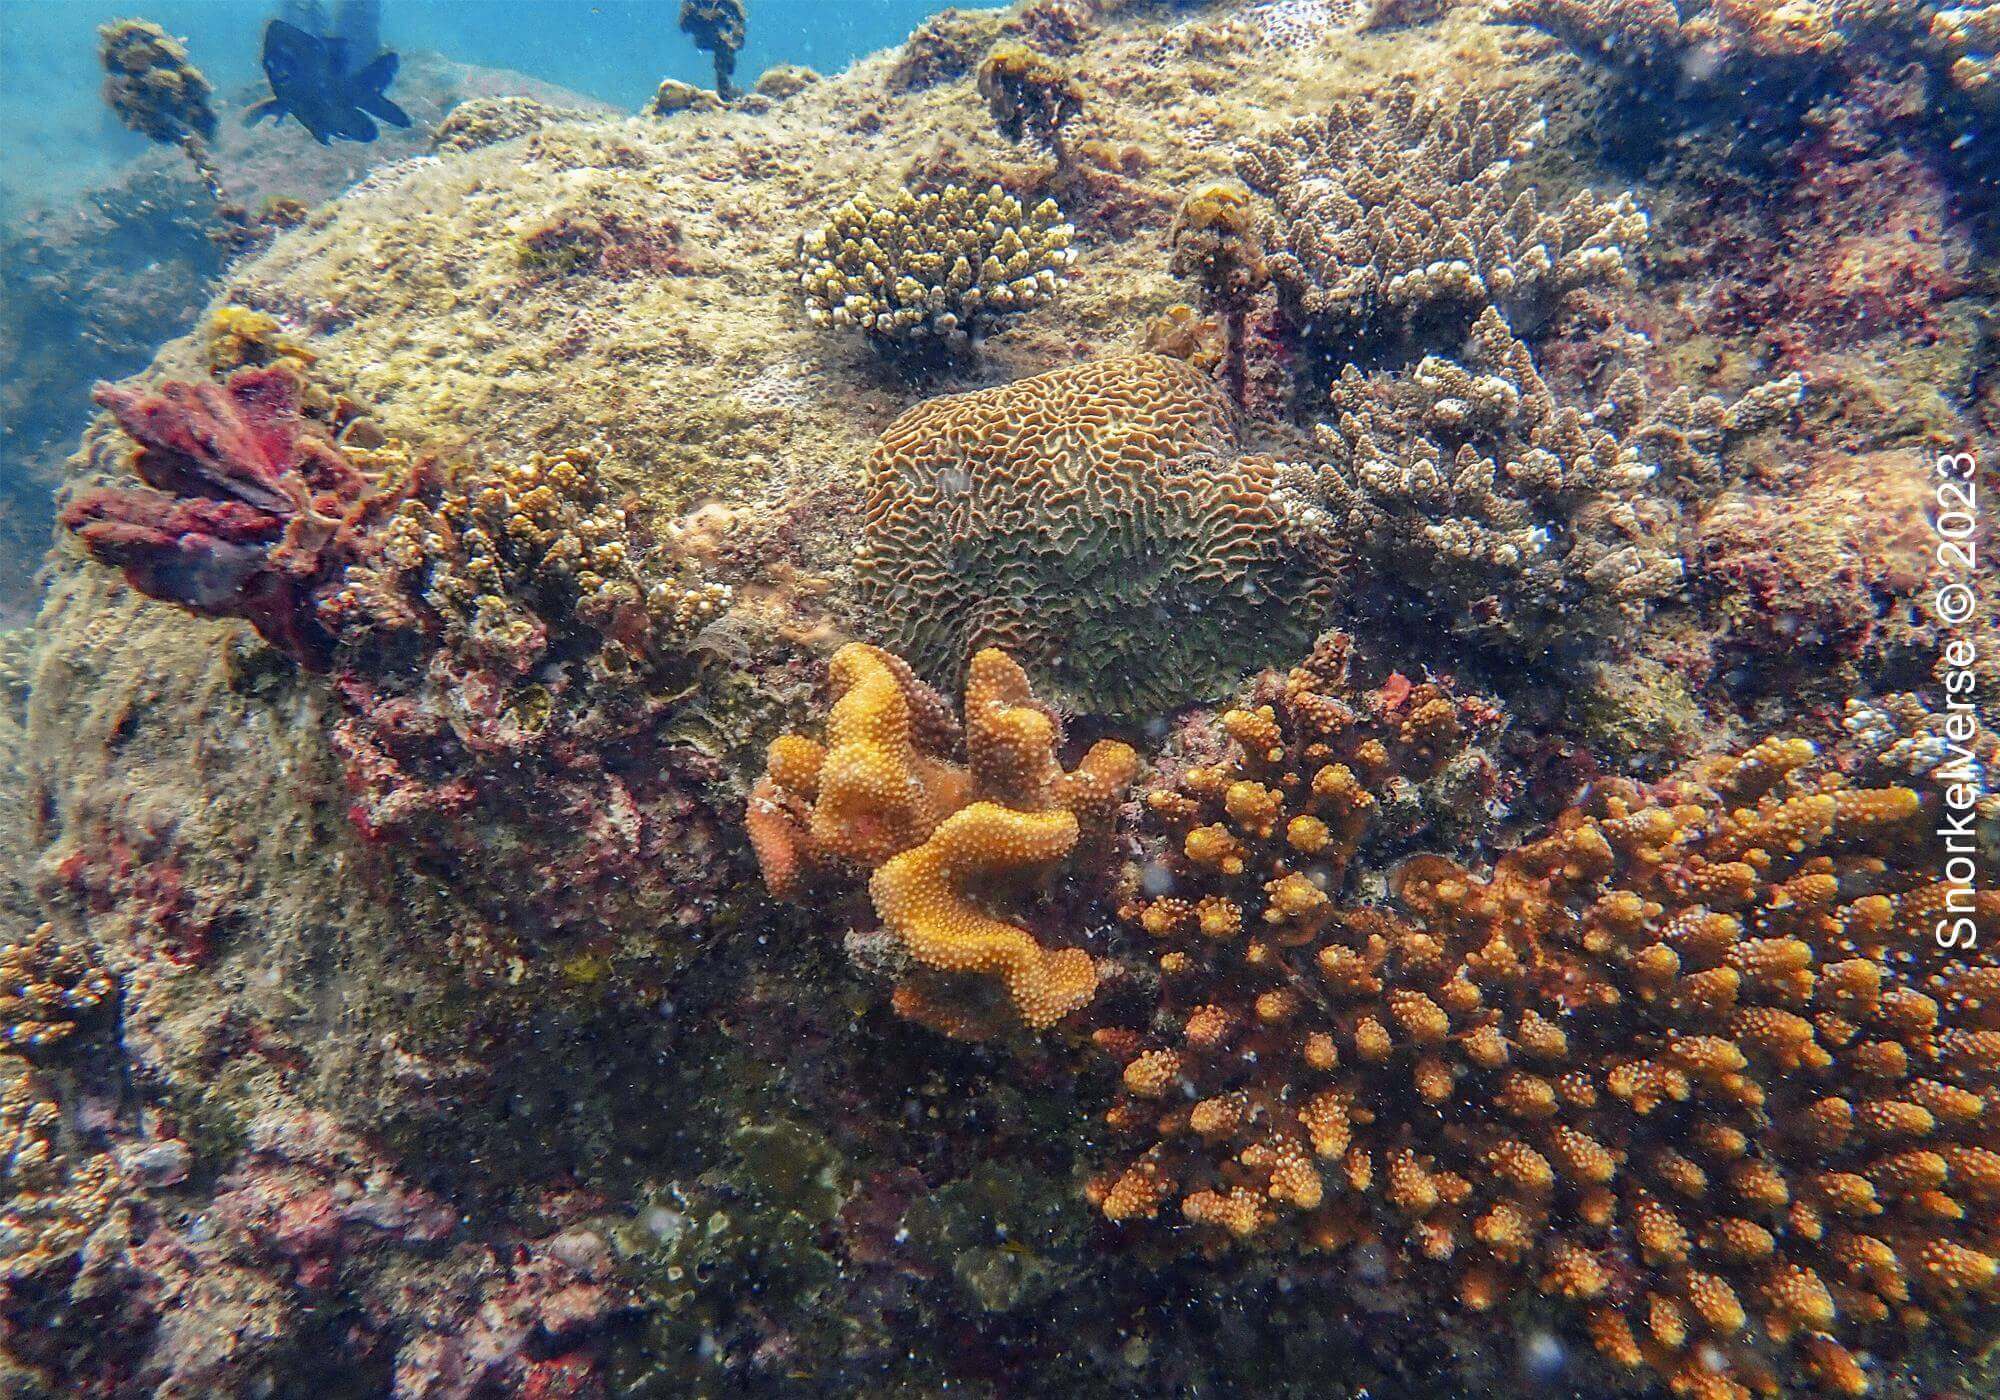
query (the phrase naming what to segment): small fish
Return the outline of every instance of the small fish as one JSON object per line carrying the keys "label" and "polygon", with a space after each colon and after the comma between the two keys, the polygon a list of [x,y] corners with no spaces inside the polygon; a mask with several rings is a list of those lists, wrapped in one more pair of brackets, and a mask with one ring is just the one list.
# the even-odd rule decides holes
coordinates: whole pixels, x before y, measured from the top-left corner
{"label": "small fish", "polygon": [[385,94],[399,66],[399,56],[393,51],[382,52],[357,71],[348,71],[348,44],[343,38],[321,38],[282,20],[271,20],[265,31],[261,62],[273,95],[245,113],[244,125],[253,125],[266,116],[294,116],[322,146],[338,139],[366,142],[376,139],[379,130],[369,114],[399,127],[411,126],[411,118]]}

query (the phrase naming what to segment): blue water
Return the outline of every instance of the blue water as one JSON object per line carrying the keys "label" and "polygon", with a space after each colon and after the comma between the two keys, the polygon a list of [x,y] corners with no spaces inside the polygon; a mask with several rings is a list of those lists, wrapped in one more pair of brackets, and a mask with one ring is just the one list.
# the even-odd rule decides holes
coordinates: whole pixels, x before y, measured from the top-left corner
{"label": "blue water", "polygon": [[[187,42],[193,59],[226,98],[260,81],[258,57],[262,25],[275,9],[274,0],[0,0],[0,150],[0,207],[54,200],[94,182],[145,148],[143,140],[121,129],[98,99],[97,26],[111,19],[136,16],[152,20]],[[678,0],[383,0],[382,31],[385,46],[405,50],[429,49],[464,63],[516,70],[635,111],[666,76],[709,85],[711,62],[677,30]],[[747,43],[737,62],[737,80],[746,86],[773,62],[803,63],[826,72],[903,39],[926,15],[944,6],[935,0],[750,0]]]}

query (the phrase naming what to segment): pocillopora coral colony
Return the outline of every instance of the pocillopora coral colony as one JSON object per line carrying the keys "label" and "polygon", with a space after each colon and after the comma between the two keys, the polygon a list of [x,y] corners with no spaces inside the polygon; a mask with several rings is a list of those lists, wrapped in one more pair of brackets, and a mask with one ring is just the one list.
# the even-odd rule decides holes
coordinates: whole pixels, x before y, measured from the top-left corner
{"label": "pocillopora coral colony", "polygon": [[[900,45],[824,75],[790,61],[738,81],[746,37],[786,57],[777,9],[687,0],[665,41],[698,46],[712,89],[670,77],[630,116],[560,91],[467,83],[442,103],[409,64],[421,140],[320,204],[219,221],[233,251],[193,329],[93,396],[35,616],[0,641],[0,1389],[25,1396],[816,1396],[1977,1397],[2000,1393],[1999,588],[1985,563],[2000,420],[1993,296],[1996,8],[1974,4],[1057,0],[935,13]],[[104,31],[107,97],[123,121],[250,188],[247,148],[183,44],[137,20]]]}

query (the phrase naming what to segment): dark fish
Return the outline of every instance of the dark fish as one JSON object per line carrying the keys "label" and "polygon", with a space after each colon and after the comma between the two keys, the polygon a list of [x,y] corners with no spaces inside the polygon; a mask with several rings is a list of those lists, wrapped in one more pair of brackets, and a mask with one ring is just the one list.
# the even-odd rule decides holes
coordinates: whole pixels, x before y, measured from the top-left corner
{"label": "dark fish", "polygon": [[294,116],[323,146],[338,138],[362,142],[375,140],[379,130],[370,115],[399,127],[411,126],[411,118],[385,94],[397,71],[400,57],[394,52],[381,52],[356,71],[349,71],[349,43],[340,37],[321,38],[282,20],[272,20],[265,30],[262,63],[273,96],[248,110],[244,123],[251,126],[266,116]]}

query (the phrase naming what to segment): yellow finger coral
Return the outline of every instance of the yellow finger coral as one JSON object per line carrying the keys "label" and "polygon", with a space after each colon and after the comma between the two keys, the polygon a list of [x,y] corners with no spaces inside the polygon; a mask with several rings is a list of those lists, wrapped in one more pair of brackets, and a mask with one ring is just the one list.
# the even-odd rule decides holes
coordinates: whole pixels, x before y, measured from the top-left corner
{"label": "yellow finger coral", "polygon": [[[1058,760],[1063,734],[1055,714],[1034,701],[1025,673],[1002,652],[989,648],[973,656],[967,675],[962,763],[954,760],[961,732],[944,701],[891,653],[857,642],[836,652],[828,672],[834,697],[823,742],[789,734],[775,741],[746,812],[746,829],[772,895],[792,899],[812,878],[841,878],[872,871],[868,886],[876,913],[919,972],[995,979],[1021,1024],[1041,1030],[1091,1001],[1098,978],[1091,956],[1080,948],[1049,949],[1007,916],[1027,885],[1068,857],[1084,831],[1104,835],[1137,768],[1137,754],[1122,742],[1100,741],[1069,771]],[[906,980],[894,1003],[901,1013],[969,1035],[980,1021],[951,1009],[937,989]]]}

